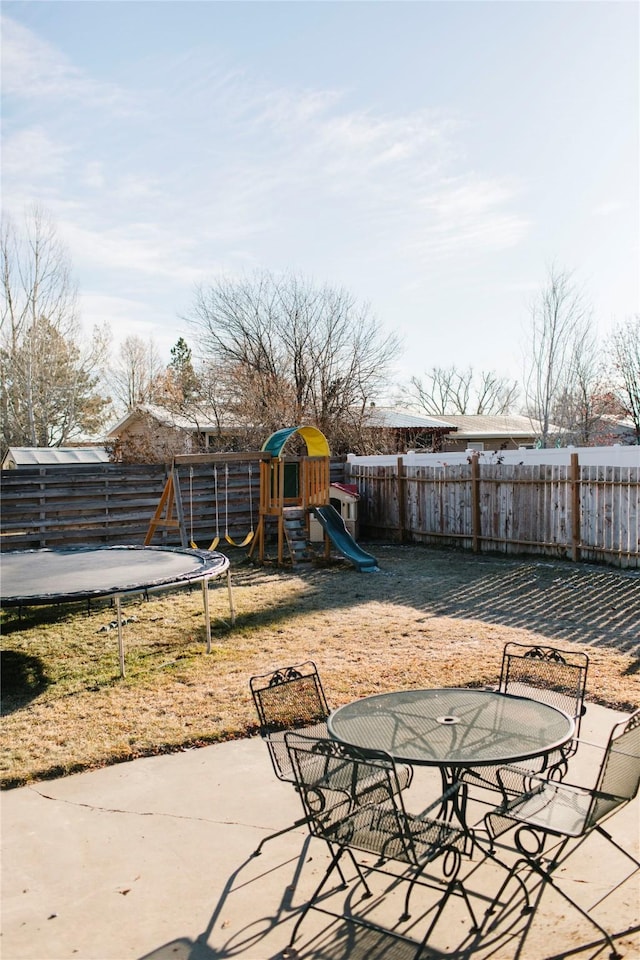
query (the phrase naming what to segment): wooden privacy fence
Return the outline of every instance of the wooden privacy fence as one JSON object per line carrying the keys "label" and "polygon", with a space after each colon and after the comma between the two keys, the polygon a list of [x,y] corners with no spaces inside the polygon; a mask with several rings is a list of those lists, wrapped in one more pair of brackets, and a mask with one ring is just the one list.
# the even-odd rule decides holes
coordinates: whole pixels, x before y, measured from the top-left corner
{"label": "wooden privacy fence", "polygon": [[400,456],[395,466],[372,466],[353,462],[346,464],[347,482],[356,483],[360,493],[359,516],[360,530],[364,537],[458,546],[480,552],[533,553],[573,559],[605,562],[622,567],[640,567],[640,467],[580,466],[577,454],[572,454],[570,465],[485,464],[474,455],[469,463],[446,466],[408,466]]}
{"label": "wooden privacy fence", "polygon": [[[1,471],[0,546],[2,550],[55,548],[103,544],[143,544],[166,484],[170,467],[163,464],[139,465],[107,464],[33,467]],[[236,542],[241,542],[253,526],[258,525],[260,474],[258,463],[231,453],[228,461],[218,465],[183,464],[178,468],[186,535],[202,549],[208,549],[217,532],[223,540],[226,532]],[[164,528],[156,530],[151,545],[180,546],[180,532],[176,529]],[[344,481],[344,459],[331,460],[331,482]]]}
{"label": "wooden privacy fence", "polygon": [[[401,458],[393,467],[368,466],[335,458],[331,463],[331,481],[355,482],[360,493],[359,521],[362,538],[458,546],[478,551],[499,550],[510,553],[533,553],[604,562],[626,567],[640,567],[640,468],[580,466],[574,453],[570,466],[486,464],[475,459],[462,465],[434,467],[404,465]],[[91,544],[142,544],[168,478],[163,464],[143,465],[98,464],[67,467],[34,467],[2,472],[0,542],[2,549],[33,549]],[[254,463],[251,473],[247,462],[229,460],[228,471],[218,468],[217,483],[212,466],[181,467],[180,480],[187,535],[203,549],[209,546],[217,530],[239,542],[257,521],[259,498],[259,474]],[[181,544],[178,530],[158,530],[152,544],[175,546]]]}

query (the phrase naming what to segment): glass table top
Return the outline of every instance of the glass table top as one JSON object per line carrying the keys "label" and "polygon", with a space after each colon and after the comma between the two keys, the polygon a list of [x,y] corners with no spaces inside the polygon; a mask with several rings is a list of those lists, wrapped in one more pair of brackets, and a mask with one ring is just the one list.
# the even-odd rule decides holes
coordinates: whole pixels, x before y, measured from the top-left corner
{"label": "glass table top", "polygon": [[562,711],[535,700],[485,690],[446,688],[409,690],[371,696],[355,701],[335,710],[328,719],[328,728],[332,738],[363,749],[385,751],[397,760],[419,765],[458,766],[476,766],[508,763],[545,754],[569,740],[574,731],[574,720]]}

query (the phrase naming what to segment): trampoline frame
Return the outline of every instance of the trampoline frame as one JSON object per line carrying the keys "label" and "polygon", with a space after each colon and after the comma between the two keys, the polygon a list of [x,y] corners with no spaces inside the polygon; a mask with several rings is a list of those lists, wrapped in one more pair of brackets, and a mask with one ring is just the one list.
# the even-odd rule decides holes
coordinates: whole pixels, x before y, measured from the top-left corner
{"label": "trampoline frame", "polygon": [[109,551],[131,551],[180,554],[194,557],[201,561],[201,566],[185,574],[120,588],[116,586],[72,591],[56,591],[35,596],[12,594],[5,596],[3,592],[4,578],[0,578],[0,606],[19,607],[77,602],[94,599],[113,599],[116,603],[120,676],[125,677],[125,654],[122,615],[122,601],[124,597],[173,589],[201,582],[206,635],[206,652],[211,653],[211,628],[208,590],[210,581],[225,577],[227,582],[231,625],[235,625],[235,608],[231,581],[229,560],[223,553],[179,547],[162,547],[127,545],[89,546],[58,549],[49,548],[42,550],[8,551],[2,554],[2,559],[17,555],[23,557],[27,555],[41,556],[46,553],[52,555],[96,554]]}

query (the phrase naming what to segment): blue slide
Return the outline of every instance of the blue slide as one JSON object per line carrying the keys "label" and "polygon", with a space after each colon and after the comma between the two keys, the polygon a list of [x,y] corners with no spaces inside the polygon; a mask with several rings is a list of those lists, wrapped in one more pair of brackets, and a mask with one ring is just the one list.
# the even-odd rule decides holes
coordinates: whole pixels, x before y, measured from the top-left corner
{"label": "blue slide", "polygon": [[351,536],[340,513],[331,505],[312,508],[313,514],[317,517],[325,532],[341,554],[361,572],[374,572],[379,570],[376,558],[362,549]]}

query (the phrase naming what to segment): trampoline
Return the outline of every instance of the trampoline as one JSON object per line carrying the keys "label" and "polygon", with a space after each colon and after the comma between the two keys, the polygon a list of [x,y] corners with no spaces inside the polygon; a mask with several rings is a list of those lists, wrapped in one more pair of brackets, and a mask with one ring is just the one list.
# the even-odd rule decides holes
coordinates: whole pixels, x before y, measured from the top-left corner
{"label": "trampoline", "polygon": [[226,576],[232,625],[235,617],[228,558],[219,552],[182,548],[167,548],[147,546],[100,546],[3,552],[0,557],[0,605],[5,606],[22,606],[71,602],[101,598],[112,598],[116,601],[120,670],[121,676],[125,676],[124,646],[122,629],[121,598],[128,595],[164,590],[198,582],[202,583],[207,645],[207,652],[211,652],[211,631],[208,589],[209,581]]}

